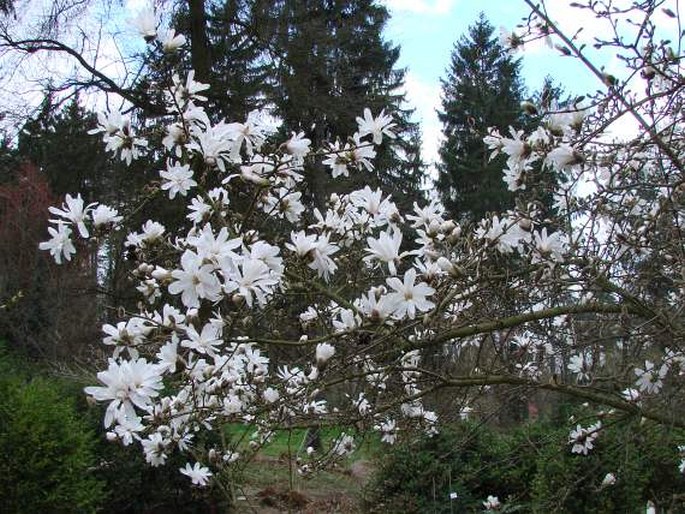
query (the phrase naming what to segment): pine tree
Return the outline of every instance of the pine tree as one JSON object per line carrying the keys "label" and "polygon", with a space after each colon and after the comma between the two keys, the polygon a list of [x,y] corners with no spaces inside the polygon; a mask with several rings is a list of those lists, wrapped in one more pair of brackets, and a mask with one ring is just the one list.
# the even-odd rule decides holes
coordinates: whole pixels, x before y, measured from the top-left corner
{"label": "pine tree", "polygon": [[197,0],[192,5],[204,4],[205,35],[197,38],[197,25],[201,16],[190,8],[183,7],[174,15],[173,26],[189,39],[191,56],[180,65],[188,69],[197,61],[209,60],[206,80],[210,85],[208,106],[215,119],[243,120],[252,109],[268,108],[282,121],[281,136],[287,138],[293,132],[303,132],[316,145],[348,137],[357,130],[356,118],[368,107],[375,116],[383,110],[394,117],[399,138],[392,142],[396,149],[387,141],[378,151],[375,171],[359,173],[347,180],[332,180],[323,166],[310,166],[305,171],[310,204],[321,206],[331,193],[367,186],[384,188],[402,208],[411,208],[412,202],[420,199],[424,167],[420,157],[420,133],[417,125],[410,121],[411,111],[403,108],[404,95],[400,91],[404,81],[405,70],[395,68],[400,49],[383,40],[382,32],[389,18],[388,9],[372,0],[226,0],[207,3]]}
{"label": "pine tree", "polygon": [[507,53],[495,36],[493,27],[481,13],[479,19],[455,45],[446,79],[441,81],[443,91],[442,110],[438,115],[443,124],[445,139],[440,148],[441,162],[438,167],[439,175],[435,185],[448,212],[455,218],[481,219],[486,212],[503,210],[513,205],[513,198],[502,179],[503,159],[489,160],[489,153],[482,140],[493,126],[505,131],[511,126],[521,126],[524,122],[520,107],[524,89],[520,76],[520,62]]}

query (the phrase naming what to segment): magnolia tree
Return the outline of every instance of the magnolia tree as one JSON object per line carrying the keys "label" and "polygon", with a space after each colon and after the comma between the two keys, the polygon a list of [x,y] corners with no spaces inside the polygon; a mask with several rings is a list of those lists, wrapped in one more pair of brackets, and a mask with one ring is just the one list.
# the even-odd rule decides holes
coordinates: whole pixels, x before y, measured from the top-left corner
{"label": "magnolia tree", "polygon": [[[212,122],[202,106],[205,85],[177,75],[164,88],[168,111],[162,139],[134,129],[128,116],[116,112],[102,113],[97,130],[109,150],[128,163],[149,153],[167,160],[151,190],[186,208],[186,225],[170,227],[151,219],[127,234],[124,243],[135,260],[130,273],[140,298],[139,309],[103,326],[103,343],[113,352],[106,369],[98,372],[99,385],[86,388],[86,394],[107,405],[104,421],[110,439],[140,446],[151,466],[163,465],[174,451],[187,455],[187,465],[179,471],[200,487],[213,481],[223,488],[232,469],[241,465],[279,429],[333,425],[345,429],[328,450],[306,449],[298,463],[300,473],[311,471],[326,458],[344,456],[355,448],[355,435],[376,431],[385,444],[416,431],[431,434],[441,429],[436,398],[459,398],[452,407],[466,413],[503,386],[525,391],[544,390],[587,402],[592,410],[582,422],[569,421],[568,451],[586,455],[616,420],[633,417],[685,429],[683,410],[685,251],[683,231],[685,192],[682,71],[676,43],[657,42],[653,21],[654,1],[616,13],[593,2],[584,7],[617,29],[616,37],[596,43],[620,53],[626,76],[611,76],[593,66],[576,39],[562,34],[540,5],[532,4],[528,24],[506,38],[513,50],[544,37],[568,57],[580,60],[604,82],[602,89],[566,110],[539,113],[540,124],[531,134],[495,127],[484,140],[494,154],[508,156],[502,179],[521,197],[514,210],[492,214],[472,226],[446,219],[437,200],[402,213],[382,191],[369,188],[331,195],[326,210],[307,209],[300,199],[304,167],[321,161],[332,178],[372,170],[376,146],[394,134],[391,115],[364,111],[349,139],[313,149],[304,132],[278,141],[269,117],[255,111],[244,122]],[[123,225],[127,214],[102,204],[85,205],[79,195],[70,195],[61,208],[52,208],[51,240],[41,244],[58,262],[69,261],[77,250]],[[555,174],[554,217],[541,218],[539,205],[525,201],[530,171],[542,167]],[[159,44],[155,14],[147,11],[136,19],[143,37],[177,52],[184,44],[167,33]],[[244,424],[254,429],[248,444],[224,430],[227,425]],[[613,138],[610,131],[630,119],[636,127],[630,139]],[[624,41],[617,19],[632,16],[634,40]]]}

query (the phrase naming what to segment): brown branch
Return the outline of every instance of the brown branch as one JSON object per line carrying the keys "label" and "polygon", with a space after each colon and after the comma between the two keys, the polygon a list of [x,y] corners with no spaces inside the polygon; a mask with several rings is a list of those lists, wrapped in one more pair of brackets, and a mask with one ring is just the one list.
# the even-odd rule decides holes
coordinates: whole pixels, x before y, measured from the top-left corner
{"label": "brown branch", "polygon": [[524,313],[495,320],[454,328],[440,333],[424,343],[417,346],[417,348],[424,348],[436,345],[454,339],[461,338],[498,331],[523,325],[530,322],[553,318],[570,314],[597,313],[618,314],[625,313],[640,314],[635,307],[629,305],[596,303],[592,303],[568,305],[561,306]]}
{"label": "brown branch", "polygon": [[[659,136],[655,129],[637,111],[634,105],[629,102],[617,89],[612,88],[612,93],[633,117],[634,117],[649,136],[649,137],[670,160],[673,164],[681,173],[685,173],[685,166],[675,151],[664,141]],[[565,35],[547,15],[542,9],[531,0],[524,0],[531,10],[544,21],[547,26],[561,39],[573,56],[580,60],[599,80],[606,84],[606,75],[593,64],[582,52],[569,37]]]}
{"label": "brown branch", "polygon": [[5,34],[1,38],[5,41],[0,44],[0,48],[8,48],[24,52],[28,54],[34,53],[38,51],[54,51],[63,52],[75,59],[83,69],[92,75],[95,79],[92,84],[107,92],[111,92],[117,94],[129,102],[136,107],[151,115],[163,115],[167,113],[164,108],[136,95],[131,91],[119,85],[111,78],[100,71],[91,64],[76,50],[58,41],[50,39],[35,39],[13,40]]}
{"label": "brown branch", "polygon": [[551,382],[540,382],[530,379],[504,375],[485,376],[450,379],[443,378],[440,387],[465,387],[499,385],[509,385],[524,386],[551,391],[561,394],[589,401],[599,405],[603,405],[665,425],[681,428],[685,428],[685,420],[675,412],[661,412],[643,409],[635,403],[626,401],[601,391],[581,386]]}

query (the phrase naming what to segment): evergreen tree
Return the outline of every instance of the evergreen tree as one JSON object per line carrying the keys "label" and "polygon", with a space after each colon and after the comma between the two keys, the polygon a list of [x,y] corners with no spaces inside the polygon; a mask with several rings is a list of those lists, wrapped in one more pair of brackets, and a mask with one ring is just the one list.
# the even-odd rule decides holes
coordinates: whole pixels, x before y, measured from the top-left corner
{"label": "evergreen tree", "polygon": [[489,152],[483,141],[490,127],[496,127],[505,132],[509,126],[521,126],[523,122],[520,106],[524,89],[520,76],[520,62],[507,53],[495,36],[493,27],[481,13],[479,19],[455,45],[446,79],[441,81],[443,90],[442,111],[437,114],[443,124],[445,139],[440,148],[441,162],[438,167],[439,176],[435,184],[447,210],[453,217],[479,220],[487,212],[505,209],[513,205],[513,198],[502,179],[503,158],[489,160]]}
{"label": "evergreen tree", "polygon": [[[282,122],[282,137],[301,130],[316,146],[325,141],[342,140],[357,131],[356,119],[368,107],[375,116],[383,110],[393,116],[398,137],[393,143],[387,142],[379,149],[374,172],[359,173],[347,180],[333,180],[322,165],[308,167],[305,171],[309,194],[307,198],[312,205],[322,205],[331,193],[368,186],[384,188],[402,208],[411,208],[412,203],[422,197],[421,189],[424,167],[420,157],[420,133],[417,125],[409,121],[411,111],[401,108],[405,96],[400,92],[406,71],[395,68],[400,50],[383,39],[382,33],[389,16],[387,9],[373,0],[227,0],[211,2],[195,0],[190,7],[181,5],[172,22],[175,29],[190,40],[190,52],[179,65],[189,70],[196,62],[209,61],[205,81],[210,84],[208,106],[215,119],[244,120],[250,111],[261,108],[270,109]],[[154,80],[170,80],[161,75],[154,64],[150,70]],[[205,31],[201,38],[197,34],[197,25],[204,22]],[[191,7],[204,4],[204,17]],[[160,62],[153,57],[150,62]]]}
{"label": "evergreen tree", "polygon": [[[190,42],[190,54],[182,65],[187,69],[195,69],[197,80],[209,84],[207,110],[216,120],[227,119],[234,121],[244,120],[250,111],[266,107],[274,84],[273,67],[274,52],[271,46],[275,26],[274,5],[272,1],[260,0],[228,0],[220,2],[199,2],[205,10],[202,14],[182,4],[175,15],[172,23],[176,31],[185,35]],[[200,75],[196,68],[198,62],[206,63],[206,70]],[[197,36],[200,24],[204,24],[204,32],[201,38]],[[201,43],[206,40],[206,47]]]}
{"label": "evergreen tree", "polygon": [[[400,151],[395,153],[387,142],[380,149],[374,172],[358,174],[341,187],[346,190],[365,186],[382,187],[403,207],[411,208],[411,202],[421,197],[420,186],[423,170],[419,156],[420,138],[417,126],[409,121],[410,111],[402,110],[403,95],[398,91],[403,86],[405,70],[395,68],[400,51],[382,38],[382,31],[389,18],[387,9],[372,0],[285,0],[280,3],[277,13],[278,26],[274,43],[281,57],[277,62],[277,85],[273,99],[285,132],[305,132],[315,145],[351,135],[356,129],[356,118],[368,107],[374,116],[384,110],[395,118]],[[322,167],[313,167],[305,171],[311,199],[314,204],[321,204],[335,188],[341,188],[340,182],[333,184],[327,172]]]}
{"label": "evergreen tree", "polygon": [[59,197],[68,193],[73,194],[80,192],[88,202],[96,198],[101,199],[112,190],[112,167],[100,139],[88,134],[88,130],[96,125],[96,115],[81,106],[77,95],[66,105],[62,107],[54,103],[52,95],[48,94],[44,99],[36,117],[27,121],[19,134],[17,150],[18,157],[35,164],[47,179],[52,192]]}

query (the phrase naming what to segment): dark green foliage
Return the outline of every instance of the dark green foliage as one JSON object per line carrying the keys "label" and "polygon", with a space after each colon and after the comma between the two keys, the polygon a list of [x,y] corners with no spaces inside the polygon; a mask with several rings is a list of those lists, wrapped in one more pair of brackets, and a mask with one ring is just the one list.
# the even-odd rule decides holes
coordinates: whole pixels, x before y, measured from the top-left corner
{"label": "dark green foliage", "polygon": [[410,112],[402,109],[403,95],[397,92],[404,81],[404,70],[395,69],[400,49],[383,40],[382,33],[389,16],[387,9],[372,0],[336,1],[309,0],[281,2],[274,45],[281,55],[276,67],[277,79],[274,101],[277,113],[284,121],[283,132],[304,131],[316,147],[324,142],[351,136],[357,129],[356,118],[368,107],[375,117],[383,110],[394,116],[402,158],[385,143],[379,148],[374,172],[358,172],[347,181],[332,181],[327,171],[319,166],[305,170],[310,199],[320,206],[332,191],[345,191],[366,186],[381,187],[404,208],[411,208],[412,202],[419,199],[423,168],[419,158],[419,135],[417,126],[409,121]]}
{"label": "dark green foliage", "polygon": [[96,478],[94,471],[98,464],[95,452],[95,437],[89,426],[78,414],[72,400],[64,396],[56,382],[40,378],[33,378],[14,372],[20,363],[11,364],[3,353],[0,363],[0,496],[2,503],[1,511],[9,513],[70,513],[93,512],[99,509],[104,498],[102,481]]}
{"label": "dark green foliage", "polygon": [[[397,447],[383,460],[375,482],[371,487],[366,499],[373,512],[434,512],[438,513],[461,512],[482,512],[482,502],[488,495],[499,494],[500,499],[517,492],[513,485],[522,481],[516,477],[523,472],[516,467],[524,463],[509,455],[508,439],[484,426],[466,423],[456,425],[430,438],[424,438],[414,443]],[[457,492],[458,499],[450,500],[450,492]],[[405,510],[401,508],[408,499],[411,507]]]}
{"label": "dark green foliage", "polygon": [[[499,432],[486,426],[469,423],[458,424],[433,437],[396,447],[382,459],[375,481],[367,488],[366,501],[371,512],[482,512],[484,500],[490,495],[497,496],[503,505],[503,512],[555,512],[576,513],[643,512],[648,499],[661,508],[685,509],[681,493],[685,488],[685,477],[678,471],[677,444],[683,444],[685,434],[638,421],[618,423],[600,434],[595,448],[587,456],[571,454],[568,442],[568,428],[541,423],[522,426],[507,432]],[[602,480],[610,471],[618,477],[614,486],[602,486]],[[458,499],[450,501],[449,492],[457,492]]]}
{"label": "dark green foliage", "polygon": [[447,210],[455,218],[468,218],[479,220],[487,212],[500,211],[513,206],[513,198],[502,179],[502,171],[506,159],[498,158],[489,161],[489,152],[482,140],[490,127],[498,127],[504,135],[510,126],[520,127],[523,121],[520,105],[523,95],[523,87],[520,77],[520,62],[505,52],[495,36],[495,30],[482,14],[479,19],[455,45],[446,77],[442,82],[443,93],[442,110],[438,115],[443,124],[445,139],[440,148],[441,161],[436,187]]}
{"label": "dark green foliage", "polygon": [[55,105],[51,95],[46,95],[37,116],[26,123],[19,134],[17,153],[20,158],[36,165],[47,178],[51,191],[59,197],[69,193],[73,195],[80,192],[86,201],[100,200],[104,202],[103,196],[112,190],[113,170],[103,145],[99,137],[88,134],[88,130],[96,126],[96,115],[82,107],[77,96],[64,106]]}
{"label": "dark green foliage", "polygon": [[[263,1],[232,0],[224,2],[208,2],[205,6],[204,20],[195,20],[199,13],[190,11],[185,2],[174,15],[173,24],[178,33],[184,34],[191,45],[191,55],[205,53],[209,66],[206,77],[201,77],[196,69],[196,80],[209,84],[211,88],[202,94],[208,97],[207,112],[216,120],[244,121],[251,110],[265,107],[268,101],[273,98],[272,89],[274,84],[273,69],[274,50],[271,43],[274,31],[275,21],[273,2]],[[197,48],[192,38],[191,27],[193,23],[204,23],[209,49],[204,52]],[[180,63],[182,67],[189,69],[193,68],[192,56],[181,54],[185,61]],[[164,56],[165,61],[160,69],[168,62],[170,56]]]}
{"label": "dark green foliage", "polygon": [[[381,187],[403,208],[411,208],[413,202],[422,198],[421,185],[424,169],[420,156],[420,134],[417,125],[409,121],[411,112],[402,108],[404,97],[398,90],[403,84],[405,71],[395,68],[400,50],[383,39],[382,33],[389,16],[387,9],[372,0],[336,1],[311,0],[305,1],[282,0],[277,2],[241,1],[206,2],[206,33],[210,46],[208,110],[216,114],[216,120],[243,121],[252,109],[268,108],[283,121],[280,137],[286,139],[294,132],[304,132],[316,148],[327,141],[344,140],[357,130],[356,118],[368,107],[376,117],[383,110],[394,117],[400,150],[395,152],[386,141],[379,149],[374,172],[360,171],[349,179],[331,179],[329,172],[320,165],[306,167],[306,201],[321,207],[331,192],[345,192],[366,186]],[[182,8],[175,17],[174,26],[189,37],[193,16],[189,9]],[[181,65],[190,68],[190,58]]]}
{"label": "dark green foliage", "polygon": [[[683,443],[683,432],[634,420],[610,428],[601,432],[595,448],[587,456],[571,454],[567,445],[559,444],[547,445],[541,449],[537,463],[537,472],[532,490],[534,512],[544,513],[553,510],[571,513],[644,512],[647,501],[651,500],[657,506],[675,512],[685,508],[682,493],[677,500],[678,493],[685,491],[685,476],[678,471],[677,445]],[[617,479],[615,485],[602,487],[601,483],[607,473],[613,473]],[[559,437],[567,435],[563,431]]]}
{"label": "dark green foliage", "polygon": [[213,511],[225,512],[225,499],[215,487],[199,488],[192,485],[190,480],[178,471],[188,462],[188,457],[175,453],[169,458],[164,466],[152,467],[146,462],[138,442],[128,447],[107,441],[102,427],[103,409],[94,409],[90,414],[91,426],[99,426],[100,430],[97,449],[101,464],[97,471],[97,476],[106,483],[107,499],[107,507],[106,512],[123,514],[152,513],[200,514]]}

